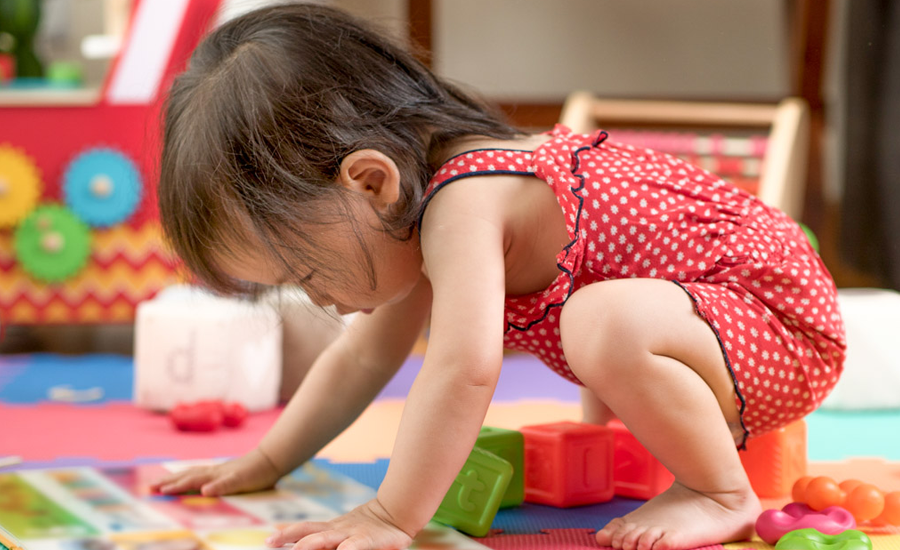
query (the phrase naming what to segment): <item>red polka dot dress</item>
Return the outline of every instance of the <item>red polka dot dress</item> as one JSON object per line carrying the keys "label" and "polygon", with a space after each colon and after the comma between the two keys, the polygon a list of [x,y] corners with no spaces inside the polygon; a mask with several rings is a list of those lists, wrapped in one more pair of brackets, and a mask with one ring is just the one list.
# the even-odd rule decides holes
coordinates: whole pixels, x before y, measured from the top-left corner
{"label": "red polka dot dress", "polygon": [[580,383],[567,365],[559,335],[559,312],[567,299],[576,289],[600,281],[625,278],[659,278],[678,284],[692,299],[697,313],[713,327],[734,380],[745,435],[759,435],[803,417],[818,406],[837,382],[845,355],[844,327],[838,310],[835,285],[800,228],[786,216],[716,176],[668,155],[608,141],[605,131],[583,136],[557,125],[550,140],[532,152],[516,150],[475,150],[452,157],[436,172],[426,191],[423,212],[430,198],[444,186],[464,177],[497,174],[526,174],[540,178],[553,188],[566,218],[570,241],[557,256],[559,275],[547,289],[530,295],[506,297],[505,346],[535,355],[564,378]]}

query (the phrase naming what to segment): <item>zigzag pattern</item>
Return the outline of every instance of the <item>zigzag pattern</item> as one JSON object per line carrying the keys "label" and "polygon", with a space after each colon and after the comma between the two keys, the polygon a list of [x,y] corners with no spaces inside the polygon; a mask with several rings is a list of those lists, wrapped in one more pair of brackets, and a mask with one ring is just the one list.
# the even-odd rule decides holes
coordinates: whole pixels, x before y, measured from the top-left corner
{"label": "zigzag pattern", "polygon": [[[25,296],[9,305],[7,318],[10,324],[26,325],[37,324],[93,324],[108,323],[113,324],[133,322],[137,305],[132,297],[121,297],[117,299],[108,301],[100,301],[90,297],[73,306],[62,298],[56,297],[40,305],[33,305]],[[148,293],[147,298],[152,297],[153,293]]]}
{"label": "zigzag pattern", "polygon": [[146,254],[155,253],[162,257],[169,253],[164,245],[160,225],[156,223],[148,223],[138,228],[134,228],[127,226],[119,226],[115,228],[106,230],[97,230],[93,232],[92,257],[95,261],[109,264],[119,257],[127,260],[134,265],[138,265]]}
{"label": "zigzag pattern", "polygon": [[120,226],[112,229],[93,232],[92,254],[85,268],[75,277],[62,284],[48,285],[36,281],[23,270],[12,254],[12,235],[7,232],[0,234],[0,309],[7,324],[129,322],[133,320],[136,304],[147,299],[166,286],[184,280],[176,273],[176,264],[169,253],[164,249],[158,224],[149,223],[140,227]]}
{"label": "zigzag pattern", "polygon": [[92,265],[87,267],[75,278],[61,285],[49,285],[33,281],[23,270],[0,276],[0,304],[4,304],[9,297],[23,296],[37,306],[56,295],[75,305],[90,295],[102,301],[120,294],[142,299],[145,289],[157,289],[178,279],[169,267],[161,262],[149,259],[144,265],[135,268],[127,264],[115,264],[108,269]]}

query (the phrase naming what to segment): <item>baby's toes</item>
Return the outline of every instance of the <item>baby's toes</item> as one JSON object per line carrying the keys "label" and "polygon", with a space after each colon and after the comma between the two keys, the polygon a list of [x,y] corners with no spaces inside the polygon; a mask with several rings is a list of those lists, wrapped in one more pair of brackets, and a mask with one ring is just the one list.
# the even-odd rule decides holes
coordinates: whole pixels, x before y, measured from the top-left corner
{"label": "baby's toes", "polygon": [[643,531],[637,543],[636,550],[661,550],[654,545],[663,537],[663,530],[658,527],[653,527]]}
{"label": "baby's toes", "polygon": [[679,538],[678,533],[668,531],[664,531],[661,529],[657,529],[658,535],[654,537],[650,545],[646,546],[646,550],[676,550],[685,547],[684,541]]}
{"label": "baby's toes", "polygon": [[621,543],[622,550],[636,550],[639,541],[642,536],[648,529],[642,526],[633,525],[631,529],[624,533]]}
{"label": "baby's toes", "polygon": [[612,542],[613,536],[625,523],[622,517],[618,517],[609,522],[600,530],[596,533],[595,537],[599,545],[607,547],[613,546]]}
{"label": "baby's toes", "polygon": [[638,525],[629,521],[623,521],[621,526],[613,534],[611,546],[618,549],[625,550],[625,540],[633,533],[638,530]]}
{"label": "baby's toes", "polygon": [[639,527],[635,524],[624,520],[621,525],[612,536],[611,543],[611,547],[618,549],[624,549],[625,539]]}

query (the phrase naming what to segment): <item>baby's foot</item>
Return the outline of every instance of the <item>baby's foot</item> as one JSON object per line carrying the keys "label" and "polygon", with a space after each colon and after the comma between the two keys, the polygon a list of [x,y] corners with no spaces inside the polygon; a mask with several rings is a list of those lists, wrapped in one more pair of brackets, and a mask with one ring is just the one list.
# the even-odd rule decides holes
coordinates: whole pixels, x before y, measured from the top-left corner
{"label": "baby's foot", "polygon": [[695,491],[675,482],[671,488],[649,501],[633,512],[611,521],[595,535],[598,544],[625,550],[673,550],[690,549],[706,545],[746,539],[753,535],[755,521],[761,511],[759,500],[749,487],[737,493],[722,493],[706,494]]}

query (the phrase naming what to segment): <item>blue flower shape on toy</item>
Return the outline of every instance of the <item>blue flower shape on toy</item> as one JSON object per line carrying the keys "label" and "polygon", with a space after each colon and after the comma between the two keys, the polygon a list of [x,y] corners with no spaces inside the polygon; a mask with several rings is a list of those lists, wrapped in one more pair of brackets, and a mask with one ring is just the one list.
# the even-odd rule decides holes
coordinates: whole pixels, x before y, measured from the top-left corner
{"label": "blue flower shape on toy", "polygon": [[66,204],[86,223],[95,227],[106,227],[126,221],[136,209],[141,197],[142,185],[140,173],[134,163],[121,152],[104,148],[95,148],[82,153],[73,160],[66,169],[63,181],[63,188]]}

